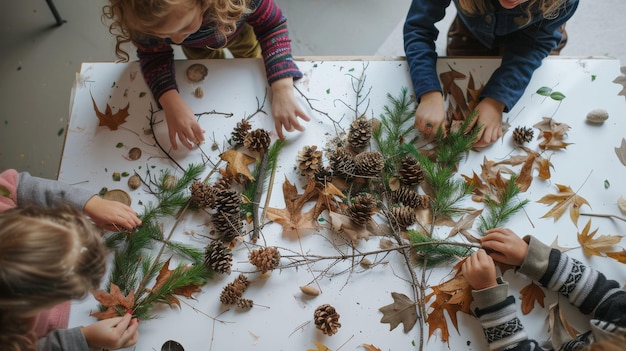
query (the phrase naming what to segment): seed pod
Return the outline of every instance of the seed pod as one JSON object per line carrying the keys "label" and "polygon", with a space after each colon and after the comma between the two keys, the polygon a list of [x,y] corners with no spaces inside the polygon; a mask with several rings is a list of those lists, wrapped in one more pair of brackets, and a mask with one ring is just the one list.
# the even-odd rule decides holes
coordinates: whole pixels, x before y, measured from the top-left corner
{"label": "seed pod", "polygon": [[202,87],[197,87],[194,91],[194,93],[193,93],[196,98],[201,98],[205,95],[204,94]]}
{"label": "seed pod", "polygon": [[134,147],[130,149],[128,153],[128,158],[131,160],[136,160],[140,158],[142,154],[142,153],[141,149],[137,147]]}
{"label": "seed pod", "polygon": [[135,190],[141,186],[141,181],[140,177],[136,174],[135,174],[128,178],[128,186],[131,190]]}
{"label": "seed pod", "polygon": [[308,285],[306,286],[301,286],[300,289],[301,290],[303,294],[311,296],[318,296],[320,292],[315,288],[312,287]]}

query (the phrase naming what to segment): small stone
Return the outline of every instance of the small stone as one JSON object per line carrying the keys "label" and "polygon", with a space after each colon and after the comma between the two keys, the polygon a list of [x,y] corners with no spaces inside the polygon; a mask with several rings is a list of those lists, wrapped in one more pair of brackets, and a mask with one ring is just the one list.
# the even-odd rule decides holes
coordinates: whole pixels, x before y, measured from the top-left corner
{"label": "small stone", "polygon": [[204,94],[202,87],[197,87],[194,91],[194,93],[193,93],[196,98],[201,98],[205,95]]}
{"label": "small stone", "polygon": [[194,82],[199,82],[203,80],[208,74],[208,68],[202,64],[197,63],[189,66],[186,71],[186,75],[189,81]]}
{"label": "small stone", "polygon": [[141,186],[141,180],[139,176],[140,175],[135,174],[128,178],[128,186],[131,190],[135,190]]}
{"label": "small stone", "polygon": [[608,112],[603,109],[599,108],[591,111],[587,114],[586,118],[589,123],[596,124],[603,124],[609,117]]}
{"label": "small stone", "polygon": [[134,147],[130,149],[128,153],[128,156],[130,160],[136,160],[140,158],[142,154],[142,153],[141,149],[137,147]]}

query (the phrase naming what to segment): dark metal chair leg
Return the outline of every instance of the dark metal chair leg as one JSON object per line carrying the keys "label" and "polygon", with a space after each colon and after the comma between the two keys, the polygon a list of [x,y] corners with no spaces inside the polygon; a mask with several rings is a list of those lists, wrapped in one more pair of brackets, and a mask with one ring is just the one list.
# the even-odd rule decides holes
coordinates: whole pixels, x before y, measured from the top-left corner
{"label": "dark metal chair leg", "polygon": [[48,5],[56,21],[56,25],[59,26],[66,22],[62,19],[52,0],[46,0],[46,2]]}

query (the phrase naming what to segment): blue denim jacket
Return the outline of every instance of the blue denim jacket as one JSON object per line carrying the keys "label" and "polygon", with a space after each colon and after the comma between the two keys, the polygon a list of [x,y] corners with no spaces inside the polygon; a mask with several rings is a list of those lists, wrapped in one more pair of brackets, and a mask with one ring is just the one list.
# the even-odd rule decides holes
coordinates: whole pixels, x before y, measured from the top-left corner
{"label": "blue denim jacket", "polygon": [[[497,0],[492,0],[494,12],[480,16],[468,16],[458,11],[460,17],[475,37],[488,47],[502,47],[503,52],[501,65],[493,74],[482,91],[480,98],[491,97],[505,104],[505,113],[510,110],[524,93],[534,71],[541,65],[541,61],[559,44],[562,36],[557,30],[573,15],[578,5],[578,0],[564,0],[558,11],[550,16],[534,13],[529,23],[524,11],[519,6],[509,10],[502,8]],[[437,76],[435,42],[439,33],[434,24],[444,18],[446,8],[450,5],[451,0],[413,0],[404,25],[404,47],[415,94],[418,99],[426,92],[442,90]],[[458,0],[453,0],[459,9]]]}

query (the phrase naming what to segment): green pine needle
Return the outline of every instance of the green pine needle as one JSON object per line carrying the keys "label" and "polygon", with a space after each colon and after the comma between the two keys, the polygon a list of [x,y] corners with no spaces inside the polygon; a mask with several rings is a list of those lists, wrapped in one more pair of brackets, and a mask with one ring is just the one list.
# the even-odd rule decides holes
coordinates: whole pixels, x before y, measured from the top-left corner
{"label": "green pine needle", "polygon": [[515,198],[520,192],[519,188],[516,183],[517,175],[512,175],[510,179],[507,181],[506,186],[499,194],[499,199],[495,200],[488,197],[485,201],[485,206],[486,214],[484,214],[479,217],[480,223],[478,230],[481,235],[485,235],[487,230],[503,226],[514,215],[530,202],[527,198],[519,202],[515,202]]}
{"label": "green pine needle", "polygon": [[433,243],[430,245],[414,245],[413,250],[420,259],[417,259],[419,263],[426,261],[426,268],[431,268],[457,259],[468,255],[468,248],[457,246],[443,241],[437,240],[413,230],[407,232],[411,243],[414,244],[418,244]]}

